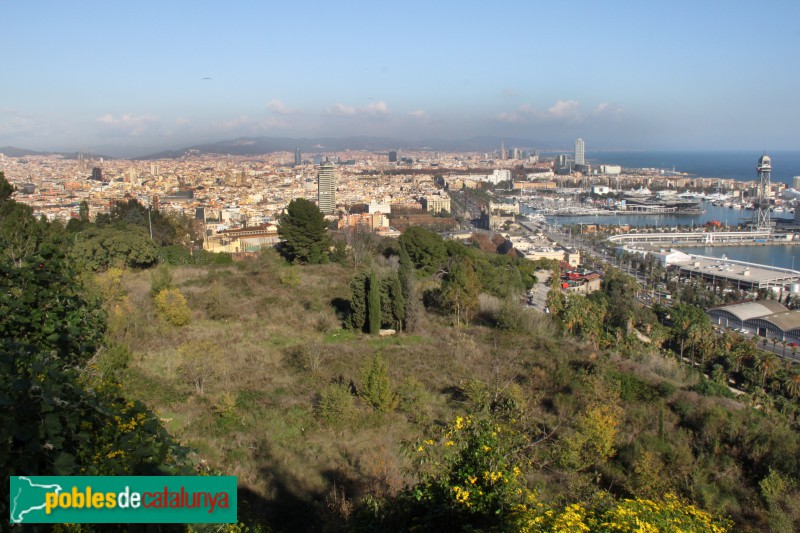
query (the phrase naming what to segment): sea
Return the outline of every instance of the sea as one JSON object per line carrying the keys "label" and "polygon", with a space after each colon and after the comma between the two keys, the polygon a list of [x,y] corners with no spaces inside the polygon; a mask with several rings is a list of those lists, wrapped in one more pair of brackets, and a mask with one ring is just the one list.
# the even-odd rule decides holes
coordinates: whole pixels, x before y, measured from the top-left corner
{"label": "sea", "polygon": [[620,165],[625,168],[654,168],[687,173],[700,177],[729,178],[744,181],[757,180],[756,166],[761,155],[769,154],[772,164],[771,181],[785,183],[790,186],[794,176],[800,176],[800,151],[674,151],[586,151],[586,159],[589,164],[599,164]]}
{"label": "sea", "polygon": [[[764,154],[770,155],[772,166],[772,182],[782,182],[791,187],[793,176],[800,176],[800,151],[586,151],[586,159],[589,164],[602,164],[619,165],[625,168],[653,168],[687,173],[700,177],[730,178],[741,181],[752,181],[757,179],[757,160]],[[709,202],[702,202],[704,214],[692,215],[661,214],[656,215],[548,217],[548,222],[561,225],[586,223],[617,224],[667,227],[701,225],[712,220],[720,221],[724,225],[735,226],[751,217],[754,211],[741,209],[737,210],[720,206],[714,206]],[[689,253],[732,259],[785,268],[800,268],[800,245],[780,246],[751,246],[695,247],[684,249]],[[781,213],[772,213],[773,218],[792,218],[793,214]]]}

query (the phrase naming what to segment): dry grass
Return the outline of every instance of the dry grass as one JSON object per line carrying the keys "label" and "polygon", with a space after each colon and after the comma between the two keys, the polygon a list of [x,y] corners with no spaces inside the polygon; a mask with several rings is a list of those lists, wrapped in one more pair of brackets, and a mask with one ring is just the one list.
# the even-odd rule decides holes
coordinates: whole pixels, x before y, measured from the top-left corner
{"label": "dry grass", "polygon": [[[408,462],[401,452],[401,442],[423,436],[427,424],[444,424],[465,408],[456,391],[470,380],[493,385],[519,384],[529,405],[532,418],[554,427],[560,412],[574,412],[577,404],[572,393],[577,374],[599,356],[584,344],[563,337],[548,317],[528,312],[521,331],[503,332],[483,326],[453,328],[447,317],[426,314],[416,332],[378,339],[341,330],[341,306],[349,296],[348,283],[354,272],[338,265],[291,267],[270,254],[255,261],[221,268],[177,268],[172,271],[173,283],[182,290],[192,311],[192,322],[183,328],[165,328],[154,318],[149,272],[127,273],[123,281],[131,303],[130,326],[122,339],[134,354],[125,383],[128,394],[145,401],[155,409],[173,435],[192,448],[216,470],[239,477],[239,484],[251,490],[247,509],[270,516],[288,528],[309,528],[315,513],[347,513],[348,503],[363,494],[392,495],[407,481]],[[359,387],[359,369],[377,353],[384,355],[394,389],[412,378],[421,389],[421,417],[397,412],[380,416],[356,399],[357,416],[342,427],[329,427],[315,417],[314,406],[318,393],[334,380]],[[220,365],[201,396],[180,373],[182,345],[206,340],[220,347],[214,363]],[[659,358],[645,358],[633,366],[646,378],[680,381],[680,367]],[[281,273],[291,268],[299,275],[299,284],[281,282]],[[537,403],[545,390],[553,397],[547,405]],[[306,522],[298,523],[287,517],[305,513]],[[483,299],[484,308],[496,311],[496,302]],[[302,354],[302,365],[291,354]]]}

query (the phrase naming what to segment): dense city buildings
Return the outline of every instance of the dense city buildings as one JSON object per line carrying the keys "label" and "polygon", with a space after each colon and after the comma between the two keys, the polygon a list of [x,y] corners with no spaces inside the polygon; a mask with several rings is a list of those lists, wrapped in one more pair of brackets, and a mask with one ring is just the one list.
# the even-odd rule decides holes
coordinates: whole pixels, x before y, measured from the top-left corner
{"label": "dense city buildings", "polygon": [[[743,202],[754,197],[757,183],[701,177],[655,169],[629,169],[600,163],[588,173],[576,172],[556,173],[556,165],[572,163],[568,156],[540,159],[535,151],[510,149],[513,159],[499,160],[497,152],[463,152],[407,151],[395,162],[388,162],[387,152],[362,150],[321,151],[298,163],[298,149],[254,156],[187,153],[176,159],[140,160],[108,159],[82,155],[75,159],[58,155],[0,156],[0,169],[17,189],[16,198],[32,206],[36,215],[65,221],[79,216],[79,203],[87,201],[90,219],[108,211],[113,202],[134,198],[146,206],[157,206],[163,212],[199,220],[205,224],[204,247],[228,251],[245,250],[259,242],[272,242],[275,225],[289,201],[297,197],[315,201],[328,216],[339,216],[339,227],[367,226],[387,236],[414,223],[450,229],[458,224],[447,213],[496,232],[512,225],[519,214],[519,201],[532,205],[545,201],[567,210],[574,195],[593,193],[596,207],[626,191],[649,190],[656,194],[691,190],[724,191]],[[480,205],[468,206],[468,217],[459,201],[461,191],[472,191],[482,198]],[[779,202],[782,184],[772,183],[769,193],[772,202]]]}

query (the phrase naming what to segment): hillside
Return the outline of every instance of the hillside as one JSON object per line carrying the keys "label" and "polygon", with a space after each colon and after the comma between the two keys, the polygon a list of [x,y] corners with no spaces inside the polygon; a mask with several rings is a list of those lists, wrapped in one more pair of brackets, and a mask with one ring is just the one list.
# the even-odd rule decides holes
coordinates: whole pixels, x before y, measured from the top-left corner
{"label": "hillside", "polygon": [[[183,267],[172,270],[172,281],[185,295],[193,316],[190,325],[169,329],[157,320],[150,295],[151,272],[128,272],[121,278],[125,296],[116,304],[126,317],[110,334],[130,348],[131,360],[123,381],[127,393],[154,408],[169,431],[212,470],[239,476],[243,501],[240,517],[266,522],[276,530],[294,531],[346,525],[354,507],[366,496],[390,498],[416,479],[416,467],[402,445],[430,436],[459,416],[484,410],[481,404],[494,394],[512,398],[525,420],[525,433],[534,436],[528,455],[527,484],[537,488],[542,501],[558,506],[576,499],[596,506],[608,491],[620,497],[655,497],[671,491],[716,514],[733,516],[740,530],[760,530],[771,512],[762,502],[758,481],[773,472],[796,469],[798,434],[778,416],[755,410],[746,403],[695,393],[700,378],[694,372],[658,354],[634,353],[625,357],[564,337],[546,316],[525,315],[514,331],[481,325],[453,327],[450,317],[427,312],[415,332],[380,338],[341,329],[352,270],[338,265],[290,266],[271,251],[254,261],[216,268]],[[356,393],[363,390],[363,370],[377,353],[385,360],[392,389],[399,395],[397,409],[382,414],[354,395],[352,407],[327,420],[320,412],[320,400],[337,381]],[[599,399],[620,405],[608,457],[569,457],[570,442],[587,437],[584,415]],[[200,394],[185,365],[204,366],[205,386]]]}

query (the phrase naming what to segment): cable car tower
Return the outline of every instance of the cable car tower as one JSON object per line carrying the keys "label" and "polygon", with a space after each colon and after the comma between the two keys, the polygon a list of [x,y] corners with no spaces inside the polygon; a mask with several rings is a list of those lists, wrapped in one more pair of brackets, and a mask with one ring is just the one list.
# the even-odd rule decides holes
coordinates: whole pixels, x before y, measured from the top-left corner
{"label": "cable car tower", "polygon": [[771,158],[765,154],[759,158],[757,167],[758,177],[758,183],[756,193],[756,197],[753,203],[754,212],[751,224],[754,230],[763,230],[771,228],[769,195],[771,186]]}

